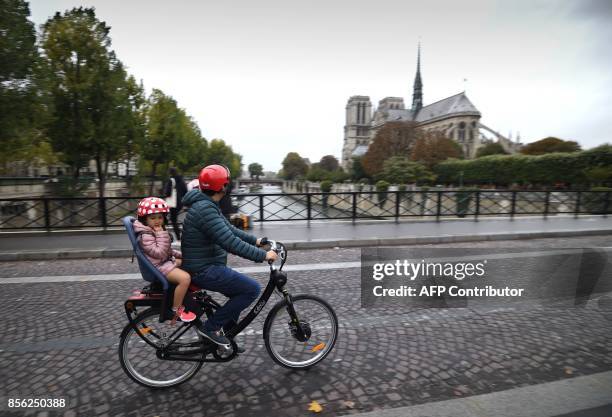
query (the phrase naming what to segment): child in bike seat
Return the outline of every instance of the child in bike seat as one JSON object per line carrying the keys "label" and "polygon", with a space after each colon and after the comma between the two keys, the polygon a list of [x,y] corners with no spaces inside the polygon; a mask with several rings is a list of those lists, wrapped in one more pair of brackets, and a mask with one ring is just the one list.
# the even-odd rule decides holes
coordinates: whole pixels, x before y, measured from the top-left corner
{"label": "child in bike seat", "polygon": [[183,305],[183,301],[191,281],[190,274],[179,268],[182,261],[181,252],[171,248],[171,237],[165,228],[167,221],[166,215],[169,211],[169,207],[164,200],[154,197],[149,197],[139,201],[137,212],[138,219],[134,222],[134,230],[137,235],[140,246],[144,254],[159,271],[165,275],[169,282],[176,285],[174,292],[173,307],[176,319],[185,322],[193,321],[197,316],[192,312],[186,311]]}

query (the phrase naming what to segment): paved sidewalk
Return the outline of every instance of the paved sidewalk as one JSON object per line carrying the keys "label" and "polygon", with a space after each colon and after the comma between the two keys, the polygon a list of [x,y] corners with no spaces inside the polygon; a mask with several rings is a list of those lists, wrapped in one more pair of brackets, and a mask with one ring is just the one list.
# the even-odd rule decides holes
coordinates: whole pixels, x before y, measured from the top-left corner
{"label": "paved sidewalk", "polygon": [[[251,232],[258,236],[264,236],[284,242],[290,249],[297,249],[386,245],[424,244],[490,240],[522,239],[567,236],[612,234],[612,218],[600,216],[585,216],[580,218],[566,217],[550,217],[546,219],[541,217],[521,218],[483,218],[478,221],[471,219],[410,221],[361,221],[353,223],[349,221],[291,222],[269,222],[255,225]],[[77,232],[39,232],[11,234],[0,234],[0,261],[130,256],[131,250],[127,237],[122,232]]]}
{"label": "paved sidewalk", "polygon": [[484,416],[507,417],[585,417],[608,416],[612,415],[612,371],[608,371],[591,375],[562,380],[462,398],[411,406],[385,409],[355,415],[354,417],[418,417],[422,416],[435,417],[461,417]]}

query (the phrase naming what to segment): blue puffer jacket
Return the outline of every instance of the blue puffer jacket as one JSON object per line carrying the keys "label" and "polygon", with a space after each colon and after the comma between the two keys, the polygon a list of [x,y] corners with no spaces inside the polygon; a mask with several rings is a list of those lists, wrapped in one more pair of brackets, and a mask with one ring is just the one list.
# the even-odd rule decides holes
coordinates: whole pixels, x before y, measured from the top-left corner
{"label": "blue puffer jacket", "polygon": [[205,267],[211,265],[226,265],[228,252],[256,262],[261,262],[265,260],[266,252],[256,247],[256,237],[246,233],[232,226],[222,214],[217,203],[208,196],[196,189],[191,191],[185,195],[182,201],[184,206],[190,206],[184,221],[181,245],[183,260],[181,268],[192,274],[196,274]]}

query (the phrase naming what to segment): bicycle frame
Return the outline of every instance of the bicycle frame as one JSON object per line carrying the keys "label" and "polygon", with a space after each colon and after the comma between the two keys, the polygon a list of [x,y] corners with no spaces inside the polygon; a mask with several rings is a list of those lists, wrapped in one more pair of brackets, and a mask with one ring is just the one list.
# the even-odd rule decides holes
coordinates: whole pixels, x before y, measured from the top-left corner
{"label": "bicycle frame", "polygon": [[[166,353],[168,348],[172,346],[181,336],[193,326],[193,322],[178,327],[169,337],[170,343],[161,349],[145,337],[134,321],[135,307],[154,307],[163,308],[163,303],[166,293],[139,292],[132,295],[124,304],[127,317],[131,327],[142,340],[157,350],[159,359],[203,362],[226,362],[236,357],[234,338],[244,330],[261,313],[276,288],[282,294],[288,306],[293,322],[299,323],[296,313],[292,305],[290,293],[284,288],[288,278],[285,273],[270,266],[270,278],[263,292],[253,307],[246,316],[225,333],[233,343],[233,353],[226,358],[204,359],[195,359],[188,356],[212,353],[216,352],[218,346],[202,341],[192,343],[197,349],[175,353]],[[210,313],[222,306],[204,291],[199,295],[202,299],[198,299],[198,292],[196,291],[196,298],[195,302],[199,304],[203,315],[206,312]],[[299,334],[302,335],[302,328],[298,326]]]}

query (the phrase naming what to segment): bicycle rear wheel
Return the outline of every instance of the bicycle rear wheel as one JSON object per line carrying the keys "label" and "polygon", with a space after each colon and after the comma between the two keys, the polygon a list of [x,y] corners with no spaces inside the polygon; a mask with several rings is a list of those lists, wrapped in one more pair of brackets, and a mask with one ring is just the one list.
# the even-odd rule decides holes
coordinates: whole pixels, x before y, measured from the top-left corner
{"label": "bicycle rear wheel", "polygon": [[293,369],[307,369],[322,361],[332,350],[337,339],[338,331],[338,322],[335,312],[329,304],[319,297],[308,295],[298,295],[292,298],[292,305],[300,324],[294,321],[290,313],[290,307],[285,300],[277,304],[271,309],[264,325],[264,338],[266,349],[274,361],[285,367]]}
{"label": "bicycle rear wheel", "polygon": [[[173,333],[184,324],[177,322],[173,327],[168,319],[164,323],[159,323],[160,309],[149,309],[135,317],[135,324],[142,336],[146,338],[149,343],[145,342],[136,332],[130,324],[125,327],[121,335],[118,352],[122,367],[128,376],[136,382],[142,385],[153,388],[164,388],[178,385],[185,382],[195,375],[202,366],[202,362],[161,359],[157,354],[157,348],[162,347]],[[193,350],[200,341],[200,337],[192,325],[172,346],[174,353],[189,349]],[[204,359],[205,353],[193,355],[193,359]]]}

